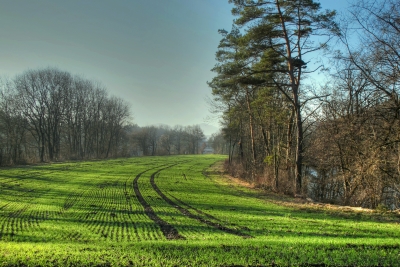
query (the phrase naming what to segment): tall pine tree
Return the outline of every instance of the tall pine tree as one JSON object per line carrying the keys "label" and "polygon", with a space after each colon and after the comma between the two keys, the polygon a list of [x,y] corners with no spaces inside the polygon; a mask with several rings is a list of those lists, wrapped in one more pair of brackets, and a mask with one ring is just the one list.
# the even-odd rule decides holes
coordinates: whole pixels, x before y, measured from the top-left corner
{"label": "tall pine tree", "polygon": [[[304,102],[302,98],[302,83],[307,63],[305,62],[309,54],[325,47],[330,38],[330,34],[337,31],[337,27],[333,20],[335,15],[334,11],[321,11],[320,4],[312,0],[277,0],[273,1],[253,0],[228,0],[235,5],[232,12],[237,18],[234,22],[236,26],[231,34],[224,33],[217,56],[220,62],[213,70],[218,74],[211,84],[214,94],[227,96],[227,90],[218,91],[218,88],[229,88],[231,94],[233,89],[239,87],[245,88],[252,85],[269,87],[273,87],[284,95],[290,104],[294,115],[295,142],[294,165],[294,187],[297,194],[302,194],[302,173],[304,146],[303,118],[301,109]],[[222,52],[228,48],[230,53]]]}

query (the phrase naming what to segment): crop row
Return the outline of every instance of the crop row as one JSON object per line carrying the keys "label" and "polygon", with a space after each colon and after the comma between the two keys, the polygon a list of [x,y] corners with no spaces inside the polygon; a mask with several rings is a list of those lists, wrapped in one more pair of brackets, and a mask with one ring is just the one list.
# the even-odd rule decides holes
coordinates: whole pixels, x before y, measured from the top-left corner
{"label": "crop row", "polygon": [[[50,178],[48,177],[55,171],[47,170],[37,171],[39,170],[30,171],[25,168],[17,168],[1,172],[0,181],[7,181],[7,187],[0,192],[0,222],[0,237],[4,240],[26,240],[38,231],[42,235],[44,231],[40,231],[40,223],[45,220],[51,217],[55,214],[55,210],[49,210],[47,204],[43,206],[41,203],[45,200],[45,202],[49,202],[48,200],[51,195],[51,189],[46,185]],[[57,184],[52,184],[53,188],[57,188]],[[12,180],[8,179],[13,176]]]}
{"label": "crop row", "polygon": [[156,158],[152,161],[128,160],[61,164],[33,167],[31,172],[27,169],[1,173],[0,181],[20,184],[10,189],[3,190],[0,199],[0,240],[57,240],[64,242],[83,242],[102,241],[133,242],[151,240],[195,238],[211,238],[204,233],[213,233],[212,239],[228,235],[248,236],[212,215],[188,202],[179,195],[174,194],[173,189],[179,189],[181,180],[189,181],[192,175],[199,175],[204,178],[201,173],[202,169],[196,169],[196,162],[188,160],[161,158]]}
{"label": "crop row", "polygon": [[[157,193],[165,202],[174,207],[182,214],[187,217],[198,221],[209,226],[227,233],[247,238],[252,237],[241,232],[236,229],[227,227],[227,226],[221,224],[219,220],[213,216],[194,208],[175,197],[173,197],[175,201],[173,201],[163,193],[155,183],[155,175],[159,173],[156,172],[151,175],[150,182],[153,188]],[[184,207],[189,207],[197,213],[192,212],[188,209]],[[184,177],[186,178],[186,174]]]}
{"label": "crop row", "polygon": [[[164,235],[166,239],[184,239],[178,232],[174,226],[169,223],[158,216],[154,210],[148,200],[154,200],[154,196],[151,195],[152,191],[150,190],[148,186],[142,186],[142,190],[139,189],[138,181],[140,177],[144,172],[139,174],[135,178],[133,182],[133,188],[136,196],[138,200],[142,206],[146,215],[157,225],[158,225],[160,229]],[[168,211],[162,208],[161,211],[167,213]],[[157,205],[153,205],[154,208]],[[164,167],[167,168],[169,167]]]}
{"label": "crop row", "polygon": [[130,266],[135,265],[156,266],[248,266],[267,266],[276,264],[289,265],[315,265],[319,264],[346,265],[397,266],[399,257],[399,226],[397,222],[374,221],[364,214],[351,213],[338,215],[329,210],[315,211],[305,206],[294,207],[286,205],[279,205],[265,197],[266,193],[235,186],[231,178],[203,171],[222,156],[174,156],[170,157],[149,157],[88,162],[55,164],[22,168],[0,170],[0,199],[0,265],[37,266],[73,266]]}
{"label": "crop row", "polygon": [[119,175],[111,171],[106,173],[100,177],[96,177],[97,183],[93,184],[87,188],[86,192],[80,193],[80,197],[75,197],[74,204],[65,214],[68,218],[73,218],[80,228],[93,240],[129,241],[152,240],[159,238],[159,232],[157,235],[157,229],[145,215],[140,206],[136,198],[129,194],[126,188],[131,178],[124,175]]}

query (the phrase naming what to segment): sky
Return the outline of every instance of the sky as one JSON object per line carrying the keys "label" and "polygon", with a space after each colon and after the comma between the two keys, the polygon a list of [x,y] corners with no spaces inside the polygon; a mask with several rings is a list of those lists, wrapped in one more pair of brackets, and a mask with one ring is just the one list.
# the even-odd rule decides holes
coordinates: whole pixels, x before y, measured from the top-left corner
{"label": "sky", "polygon": [[[54,0],[0,0],[0,77],[11,78],[26,71],[50,67],[55,67],[100,83],[107,89],[110,94],[125,99],[131,106],[133,122],[141,126],[164,124],[172,126],[201,124],[206,135],[218,131],[218,119],[209,112],[210,108],[206,100],[212,93],[207,84],[215,76],[211,70],[215,64],[215,53],[221,37],[218,33],[218,29],[230,30],[234,18],[231,14],[232,5],[226,0]],[[321,0],[321,8],[336,9],[340,10],[348,6],[346,0]]]}

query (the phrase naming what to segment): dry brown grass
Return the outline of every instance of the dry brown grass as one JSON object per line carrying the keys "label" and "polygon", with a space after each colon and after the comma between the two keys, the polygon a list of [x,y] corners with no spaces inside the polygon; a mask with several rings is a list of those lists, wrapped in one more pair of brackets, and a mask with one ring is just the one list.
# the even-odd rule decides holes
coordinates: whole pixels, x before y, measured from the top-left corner
{"label": "dry brown grass", "polygon": [[312,201],[311,199],[299,197],[294,197],[265,190],[256,185],[229,175],[224,170],[224,162],[218,162],[210,168],[210,172],[219,175],[218,183],[235,187],[241,191],[245,188],[247,189],[258,198],[270,202],[276,203],[276,204],[301,210],[308,212],[312,211],[319,212],[323,212],[334,215],[345,217],[364,216],[377,221],[391,221],[400,223],[400,210],[390,211],[386,211],[370,209],[360,207],[344,206],[337,205]]}

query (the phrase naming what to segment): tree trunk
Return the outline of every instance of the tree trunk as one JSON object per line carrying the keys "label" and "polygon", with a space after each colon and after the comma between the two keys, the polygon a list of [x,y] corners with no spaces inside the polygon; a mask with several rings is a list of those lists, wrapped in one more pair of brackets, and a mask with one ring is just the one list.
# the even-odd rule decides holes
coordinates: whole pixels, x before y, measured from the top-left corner
{"label": "tree trunk", "polygon": [[[296,150],[295,155],[296,153],[296,158],[295,179],[295,190],[296,194],[301,194],[302,192],[302,173],[303,155],[302,157],[303,151],[303,128],[300,107],[300,106],[297,101],[296,104],[296,121],[297,135]],[[297,94],[294,99],[298,98]]]}

